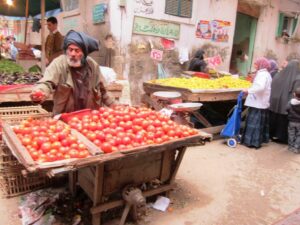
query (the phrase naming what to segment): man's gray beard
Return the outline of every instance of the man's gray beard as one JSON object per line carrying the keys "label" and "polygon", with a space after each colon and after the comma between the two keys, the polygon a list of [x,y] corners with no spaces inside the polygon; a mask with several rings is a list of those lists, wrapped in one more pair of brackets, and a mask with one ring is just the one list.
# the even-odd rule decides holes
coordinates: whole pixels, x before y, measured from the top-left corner
{"label": "man's gray beard", "polygon": [[67,62],[70,67],[81,67],[81,60],[72,60],[71,58],[67,57]]}

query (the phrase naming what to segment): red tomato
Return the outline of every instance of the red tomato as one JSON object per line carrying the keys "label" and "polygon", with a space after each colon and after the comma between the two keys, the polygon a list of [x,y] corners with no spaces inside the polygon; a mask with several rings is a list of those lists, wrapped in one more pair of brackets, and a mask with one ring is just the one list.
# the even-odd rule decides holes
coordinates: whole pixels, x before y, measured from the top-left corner
{"label": "red tomato", "polygon": [[51,146],[52,148],[57,150],[62,146],[61,142],[57,141],[53,142]]}
{"label": "red tomato", "polygon": [[44,153],[48,153],[51,149],[51,143],[50,142],[46,142],[42,144],[40,148],[43,152]]}
{"label": "red tomato", "polygon": [[101,131],[100,131],[96,133],[96,138],[100,141],[105,141],[106,137],[105,139],[105,134]]}
{"label": "red tomato", "polygon": [[112,152],[112,147],[110,143],[105,142],[101,144],[101,148],[104,153],[108,153]]}
{"label": "red tomato", "polygon": [[78,158],[79,151],[75,149],[71,149],[69,152],[70,157],[73,158]]}
{"label": "red tomato", "polygon": [[153,132],[153,134],[156,130],[156,129],[153,125],[149,125],[146,130],[148,131],[146,132]]}
{"label": "red tomato", "polygon": [[56,159],[56,155],[52,154],[49,154],[49,152],[46,156],[46,161],[51,162],[56,161],[57,157]]}
{"label": "red tomato", "polygon": [[25,137],[21,139],[22,144],[25,146],[30,145],[32,140],[28,137]]}
{"label": "red tomato", "polygon": [[39,153],[36,151],[32,151],[30,154],[32,158],[34,161],[38,160],[39,156]]}
{"label": "red tomato", "polygon": [[96,140],[96,134],[94,132],[91,132],[87,133],[86,137],[90,140],[92,141]]}
{"label": "red tomato", "polygon": [[142,126],[144,129],[148,129],[147,128],[150,124],[147,120],[143,120],[142,122]]}

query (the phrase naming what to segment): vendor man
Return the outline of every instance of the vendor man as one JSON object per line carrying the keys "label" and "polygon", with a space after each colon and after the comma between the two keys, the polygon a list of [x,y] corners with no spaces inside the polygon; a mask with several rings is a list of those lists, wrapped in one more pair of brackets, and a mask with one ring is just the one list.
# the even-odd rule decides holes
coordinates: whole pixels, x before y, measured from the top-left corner
{"label": "vendor man", "polygon": [[52,92],[54,105],[53,110],[54,115],[66,112],[70,112],[88,108],[93,109],[97,109],[101,106],[110,106],[115,103],[107,93],[105,86],[105,82],[98,65],[92,58],[87,55],[92,52],[98,50],[98,43],[96,40],[82,32],[78,32],[71,30],[67,34],[64,40],[63,47],[65,54],[58,57],[46,68],[43,78],[36,85],[30,96],[33,102],[43,102]]}

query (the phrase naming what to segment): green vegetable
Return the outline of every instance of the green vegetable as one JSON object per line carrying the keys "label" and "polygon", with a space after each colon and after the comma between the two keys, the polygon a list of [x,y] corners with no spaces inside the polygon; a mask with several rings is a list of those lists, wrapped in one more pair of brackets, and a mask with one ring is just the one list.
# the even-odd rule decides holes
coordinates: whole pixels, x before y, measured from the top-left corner
{"label": "green vegetable", "polygon": [[41,68],[37,65],[35,65],[31,67],[27,70],[30,72],[41,72]]}
{"label": "green vegetable", "polygon": [[12,74],[16,72],[24,72],[24,69],[19,65],[12,61],[4,59],[3,59],[1,60],[0,61],[0,73],[7,73]]}

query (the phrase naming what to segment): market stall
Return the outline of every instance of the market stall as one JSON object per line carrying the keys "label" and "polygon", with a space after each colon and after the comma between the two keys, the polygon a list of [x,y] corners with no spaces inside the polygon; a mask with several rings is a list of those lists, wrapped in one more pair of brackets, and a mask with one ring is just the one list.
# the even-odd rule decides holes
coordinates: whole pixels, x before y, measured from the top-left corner
{"label": "market stall", "polygon": [[[47,115],[35,119],[33,114],[25,120],[4,120],[3,125],[4,141],[27,172],[39,172],[51,177],[70,172],[70,187],[72,191],[77,182],[93,201],[91,212],[93,216],[93,224],[99,225],[101,220],[101,212],[124,205],[128,203],[122,194],[129,184],[134,190],[142,190],[142,197],[144,198],[171,190],[174,184],[174,180],[187,146],[195,144],[202,144],[211,139],[211,135],[175,123],[157,112],[144,108],[119,106],[113,110],[102,108],[92,111],[88,109],[77,114],[64,114],[60,121],[54,120]],[[51,141],[51,148],[45,143],[46,133]],[[127,206],[122,218],[124,222],[129,210]],[[157,183],[156,187],[149,185],[154,179]],[[37,140],[32,133],[39,132]],[[77,155],[73,155],[75,146],[77,150]],[[84,151],[84,155],[78,154]]]}
{"label": "market stall", "polygon": [[[158,92],[177,92],[181,94],[181,100],[184,102],[199,102],[203,104],[203,107],[212,105],[216,105],[214,109],[223,110],[220,112],[212,112],[214,113],[223,115],[227,115],[235,104],[238,94],[245,88],[249,87],[251,84],[250,82],[229,76],[215,79],[194,77],[190,78],[171,78],[155,80],[143,83],[143,87],[145,92],[142,99],[146,105],[155,109],[156,110],[160,110],[167,106],[164,104],[159,104],[158,98],[153,97],[153,93]],[[198,109],[189,113],[190,117],[192,114],[204,127],[209,133],[218,133],[223,127],[222,125],[218,126],[213,126],[212,121],[207,120],[206,115],[202,114]],[[231,105],[227,108],[226,104]]]}
{"label": "market stall", "polygon": [[[30,99],[30,94],[32,90],[33,85],[0,85],[0,104],[2,103],[15,102],[32,102],[31,97]],[[108,93],[116,100],[118,101],[120,98],[122,94],[122,90],[123,88],[121,84],[116,84],[112,83],[107,86]],[[52,101],[52,96],[46,100],[48,101]]]}

